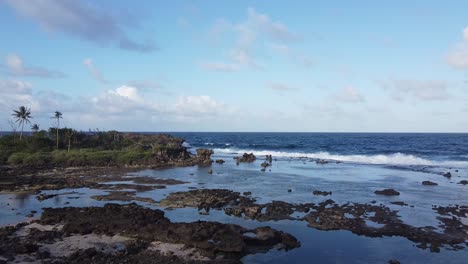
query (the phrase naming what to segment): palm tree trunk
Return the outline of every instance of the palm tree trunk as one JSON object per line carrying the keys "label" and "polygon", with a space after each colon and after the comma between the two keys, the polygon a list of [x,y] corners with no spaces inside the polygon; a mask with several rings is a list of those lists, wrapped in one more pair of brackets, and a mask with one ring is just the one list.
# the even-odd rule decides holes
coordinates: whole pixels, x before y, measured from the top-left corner
{"label": "palm tree trunk", "polygon": [[24,127],[24,122],[22,122],[21,125],[20,141],[22,140],[23,129]]}
{"label": "palm tree trunk", "polygon": [[59,145],[59,129],[60,125],[58,117],[57,119],[57,123],[56,138],[56,148],[58,151]]}

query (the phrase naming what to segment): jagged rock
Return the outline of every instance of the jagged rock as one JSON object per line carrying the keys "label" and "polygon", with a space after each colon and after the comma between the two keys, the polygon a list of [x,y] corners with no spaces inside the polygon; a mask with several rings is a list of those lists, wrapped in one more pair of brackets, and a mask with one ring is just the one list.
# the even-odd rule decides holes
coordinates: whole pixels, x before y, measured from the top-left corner
{"label": "jagged rock", "polygon": [[239,162],[252,162],[256,160],[256,156],[252,153],[248,154],[249,153],[244,153],[243,156],[237,157],[234,158]]}
{"label": "jagged rock", "polygon": [[401,194],[397,191],[393,189],[386,189],[382,190],[378,190],[373,193],[380,195],[393,196],[395,196],[399,195]]}
{"label": "jagged rock", "polygon": [[430,181],[424,181],[423,180],[422,185],[427,185],[432,186],[439,185],[437,183]]}
{"label": "jagged rock", "polygon": [[464,185],[468,184],[468,181],[467,180],[463,180],[458,183],[459,184],[463,184]]}
{"label": "jagged rock", "polygon": [[212,151],[214,150],[201,148],[196,150],[197,154],[198,164],[204,166],[208,166],[212,164],[211,155],[215,153]]}
{"label": "jagged rock", "polygon": [[222,159],[217,159],[215,162],[218,164],[222,164],[226,162]]}

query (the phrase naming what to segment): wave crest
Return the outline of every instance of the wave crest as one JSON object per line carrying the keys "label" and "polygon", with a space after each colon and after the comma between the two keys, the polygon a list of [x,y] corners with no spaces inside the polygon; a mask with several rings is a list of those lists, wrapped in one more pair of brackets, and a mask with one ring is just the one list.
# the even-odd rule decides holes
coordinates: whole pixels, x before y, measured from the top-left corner
{"label": "wave crest", "polygon": [[399,153],[371,155],[345,155],[331,154],[327,152],[304,153],[296,152],[273,151],[263,150],[246,150],[229,148],[221,149],[215,148],[214,153],[224,153],[228,154],[237,153],[253,153],[257,156],[267,155],[271,155],[275,157],[298,158],[303,158],[320,159],[356,163],[383,165],[408,165],[431,166],[445,166],[464,167],[468,167],[468,162],[460,161],[439,161],[429,160],[409,154]]}

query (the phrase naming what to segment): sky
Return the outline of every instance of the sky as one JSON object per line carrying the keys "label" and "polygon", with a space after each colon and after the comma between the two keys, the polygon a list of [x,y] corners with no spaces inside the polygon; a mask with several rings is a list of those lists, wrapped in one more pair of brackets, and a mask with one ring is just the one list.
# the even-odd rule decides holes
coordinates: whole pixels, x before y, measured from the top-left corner
{"label": "sky", "polygon": [[0,130],[11,130],[8,120],[12,120],[13,110],[23,105],[31,109],[34,123],[45,129],[53,125],[53,111],[63,112],[63,125],[80,130],[168,131],[376,132],[468,132],[468,1],[401,1],[265,1],[135,1],[101,0],[97,1],[51,0],[0,0]]}

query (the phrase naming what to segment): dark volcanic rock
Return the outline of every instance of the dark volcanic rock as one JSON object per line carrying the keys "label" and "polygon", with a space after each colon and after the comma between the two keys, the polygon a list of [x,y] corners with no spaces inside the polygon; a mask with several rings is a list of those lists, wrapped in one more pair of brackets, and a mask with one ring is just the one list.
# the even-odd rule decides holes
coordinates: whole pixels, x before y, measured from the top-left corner
{"label": "dark volcanic rock", "polygon": [[160,205],[165,207],[180,208],[184,207],[207,208],[214,208],[219,209],[227,205],[251,204],[256,200],[242,196],[241,196],[239,192],[234,192],[230,190],[224,189],[201,189],[199,190],[193,190],[186,192],[175,192],[170,194],[164,199],[160,200]]}
{"label": "dark volcanic rock", "polygon": [[87,234],[91,233],[111,235],[118,234],[145,241],[158,241],[185,245],[190,248],[194,248],[210,259],[221,258],[239,260],[243,255],[260,252],[262,248],[268,250],[275,246],[287,250],[300,246],[299,242],[291,235],[266,227],[262,227],[254,229],[247,229],[237,225],[201,221],[189,223],[172,223],[164,215],[163,211],[146,208],[133,204],[125,205],[107,204],[103,207],[69,208],[45,208],[39,222],[43,224],[63,224],[62,233],[67,234]]}
{"label": "dark volcanic rock", "polygon": [[397,191],[393,189],[386,189],[382,190],[378,190],[373,193],[380,195],[393,196],[395,196],[399,195],[401,194]]}
{"label": "dark volcanic rock", "polygon": [[320,195],[325,196],[330,195],[332,194],[331,190],[330,192],[325,191],[321,191],[315,190],[314,192],[313,190],[313,195]]}
{"label": "dark volcanic rock", "polygon": [[445,172],[447,173],[443,173],[442,176],[449,178],[453,177],[452,176],[451,172]]}
{"label": "dark volcanic rock", "polygon": [[256,156],[252,153],[248,154],[249,153],[244,153],[243,156],[237,157],[234,158],[239,162],[254,162],[256,160]]}
{"label": "dark volcanic rock", "polygon": [[321,159],[320,159],[315,162],[318,164],[323,164],[321,165],[325,164],[328,164],[329,162],[329,161]]}
{"label": "dark volcanic rock", "polygon": [[396,201],[392,202],[389,202],[392,204],[402,206],[408,206],[408,204],[404,202],[400,201]]}
{"label": "dark volcanic rock", "polygon": [[463,180],[461,181],[457,184],[467,185],[468,183],[468,181],[467,180]]}
{"label": "dark volcanic rock", "polygon": [[437,183],[430,181],[423,181],[422,184],[423,185],[433,186],[438,185]]}

